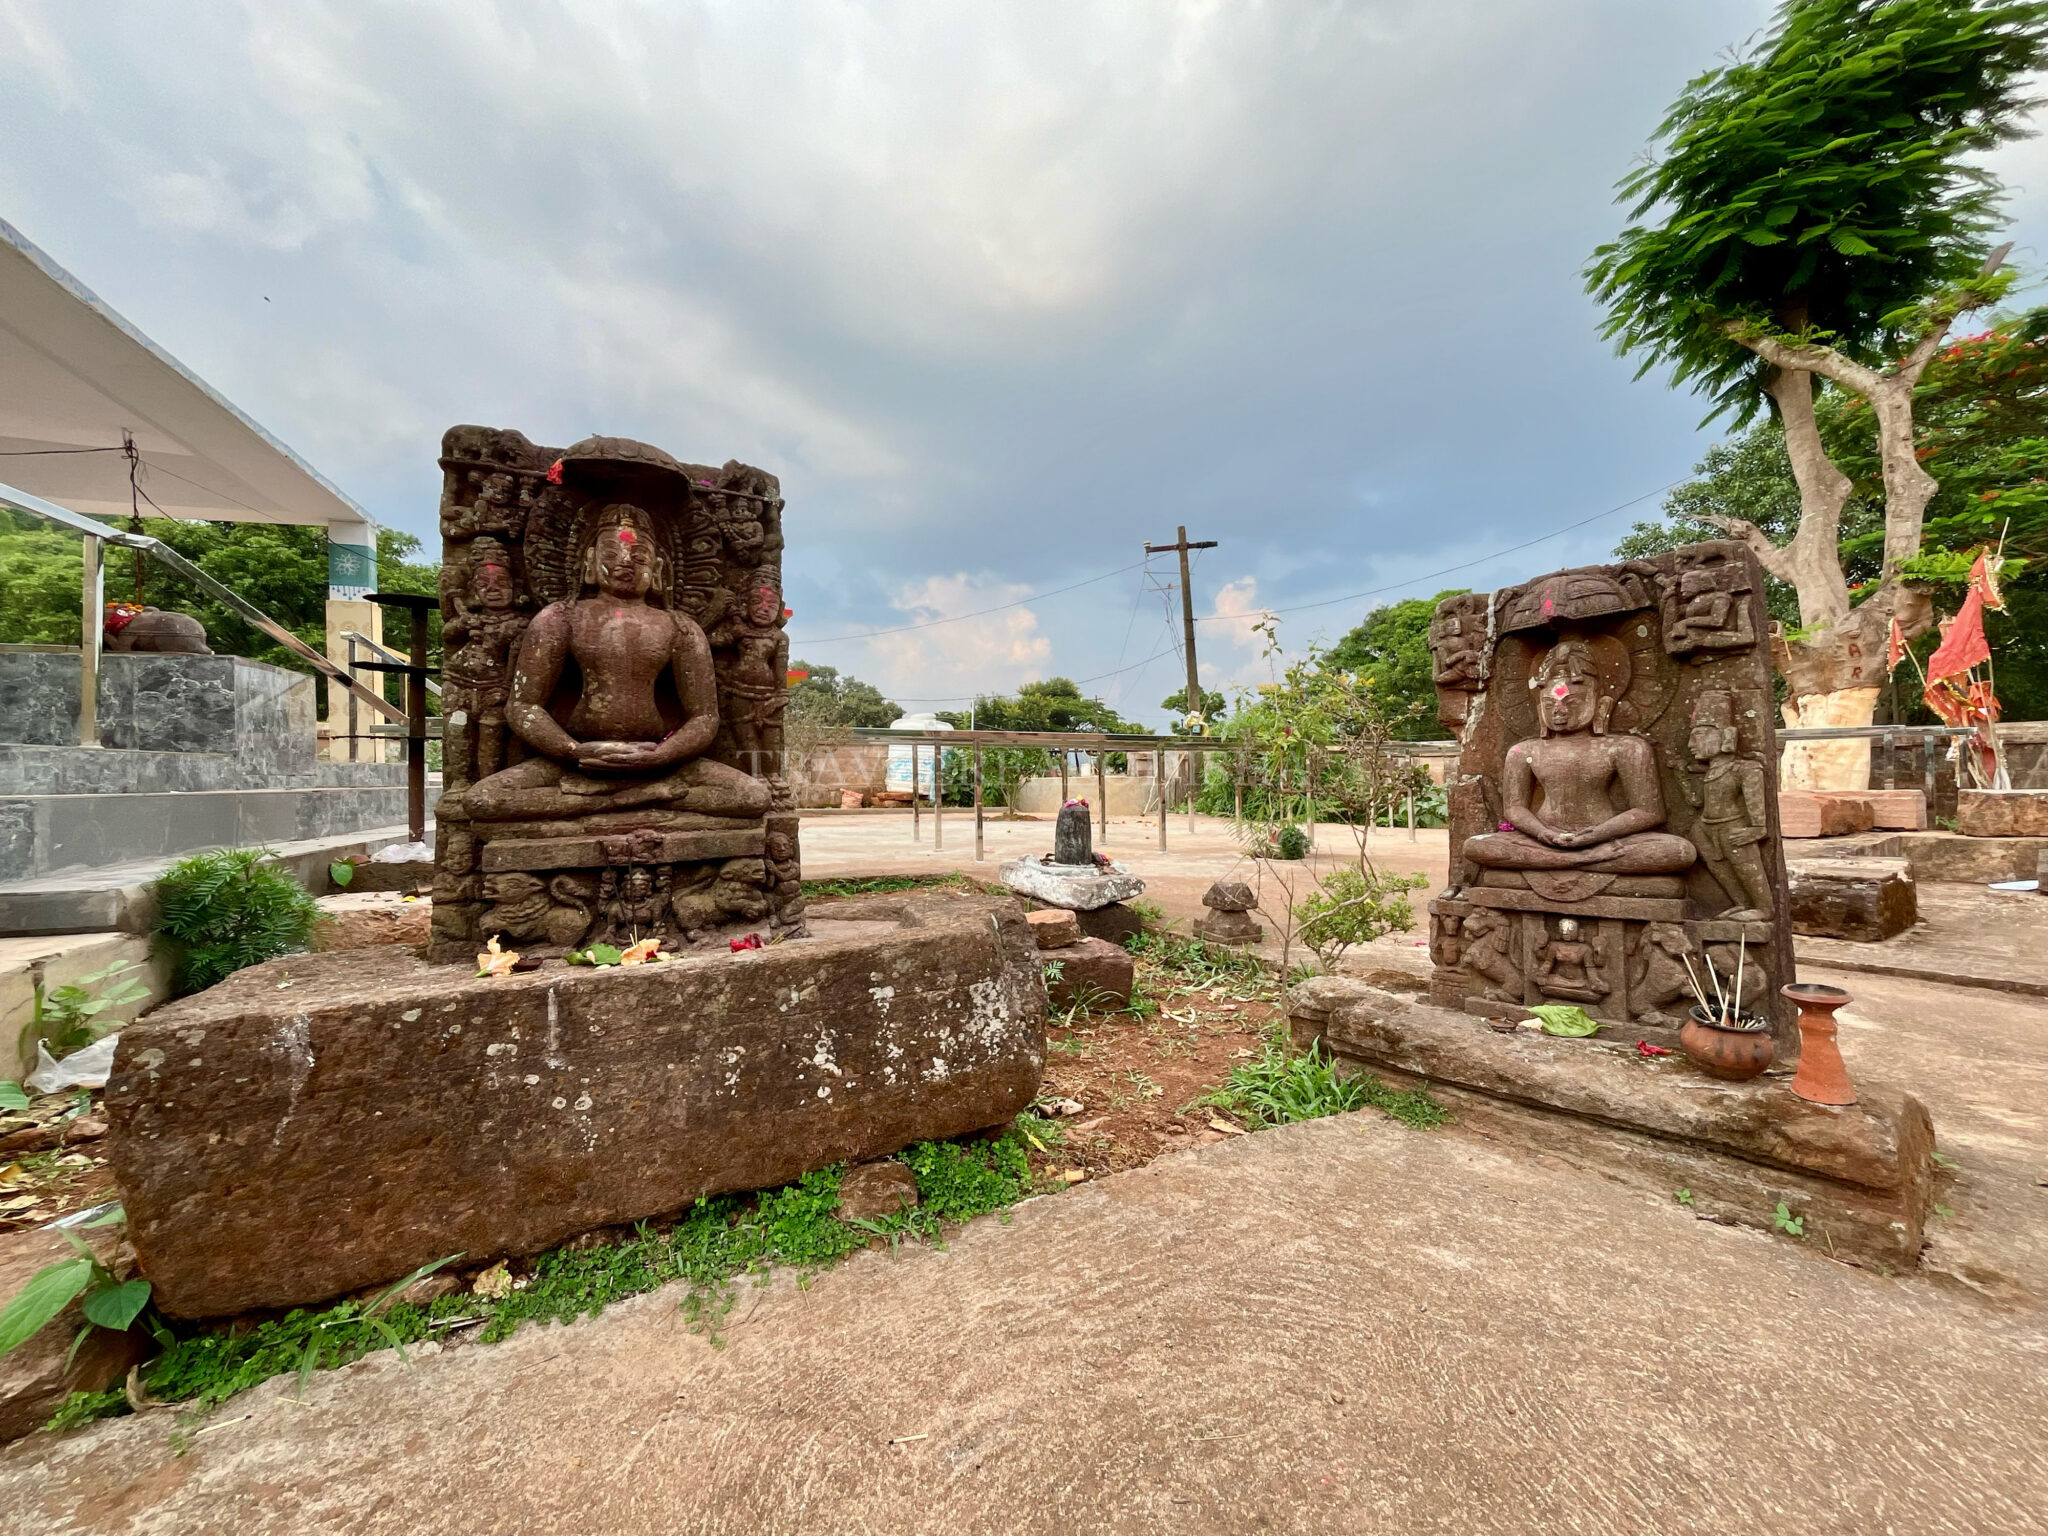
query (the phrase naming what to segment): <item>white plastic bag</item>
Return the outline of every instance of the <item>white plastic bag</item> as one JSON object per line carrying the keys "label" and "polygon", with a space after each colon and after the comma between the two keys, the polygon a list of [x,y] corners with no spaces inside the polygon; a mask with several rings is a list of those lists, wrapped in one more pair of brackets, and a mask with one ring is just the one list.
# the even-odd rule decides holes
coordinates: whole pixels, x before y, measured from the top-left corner
{"label": "white plastic bag", "polygon": [[38,1066],[24,1080],[24,1086],[35,1093],[48,1094],[79,1087],[93,1089],[104,1087],[110,1073],[120,1032],[116,1030],[58,1061],[50,1056],[46,1043],[38,1041]]}

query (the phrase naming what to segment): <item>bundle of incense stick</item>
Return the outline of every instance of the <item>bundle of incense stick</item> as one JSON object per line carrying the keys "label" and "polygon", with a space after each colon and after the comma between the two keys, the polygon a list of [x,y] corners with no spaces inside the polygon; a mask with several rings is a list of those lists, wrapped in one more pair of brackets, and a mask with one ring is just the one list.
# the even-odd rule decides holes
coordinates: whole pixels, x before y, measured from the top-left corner
{"label": "bundle of incense stick", "polygon": [[1747,945],[1741,943],[1738,947],[1738,966],[1732,989],[1724,987],[1712,960],[1703,947],[1700,957],[1712,985],[1712,996],[1701,984],[1688,955],[1681,955],[1692,990],[1702,1012],[1712,1017],[1724,1028],[1751,1028],[1740,1014],[1740,1003]]}

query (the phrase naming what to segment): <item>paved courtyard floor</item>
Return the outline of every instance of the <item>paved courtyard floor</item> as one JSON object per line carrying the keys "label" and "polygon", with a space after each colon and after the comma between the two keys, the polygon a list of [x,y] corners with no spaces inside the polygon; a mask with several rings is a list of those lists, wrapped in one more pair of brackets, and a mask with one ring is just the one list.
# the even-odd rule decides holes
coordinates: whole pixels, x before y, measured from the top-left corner
{"label": "paved courtyard floor", "polygon": [[[155,1413],[0,1450],[0,1509],[33,1532],[855,1532],[1559,1532],[2012,1533],[2048,1531],[2048,998],[1809,968],[1855,993],[1841,1036],[1853,1072],[1908,1084],[1929,1103],[1947,1160],[1924,1270],[1894,1279],[1840,1265],[1795,1240],[1699,1222],[1669,1196],[1451,1127],[1416,1133],[1370,1110],[1184,1151],[970,1225],[944,1248],[867,1253],[801,1287],[787,1276],[743,1296],[719,1348],[688,1328],[670,1289],[569,1327],[530,1327],[505,1344],[429,1351],[409,1368],[387,1353],[307,1381],[275,1380],[193,1424]],[[964,853],[888,845],[888,818],[807,820],[808,876],[974,868],[966,819]],[[1235,855],[1219,826],[1185,839],[1178,817],[1165,861],[1113,824],[1107,851],[1144,871],[1170,913],[1186,912]],[[1374,854],[1441,877],[1444,835],[1398,831]],[[1049,846],[1050,823],[988,823],[989,857]],[[1406,936],[1382,941],[1371,963],[1423,964]]]}

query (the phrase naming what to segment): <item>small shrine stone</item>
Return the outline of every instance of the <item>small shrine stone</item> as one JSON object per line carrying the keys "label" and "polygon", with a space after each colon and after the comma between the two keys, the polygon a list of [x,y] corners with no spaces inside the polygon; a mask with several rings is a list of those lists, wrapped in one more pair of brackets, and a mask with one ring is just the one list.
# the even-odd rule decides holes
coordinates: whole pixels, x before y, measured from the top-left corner
{"label": "small shrine stone", "polygon": [[1243,910],[1219,909],[1208,913],[1193,925],[1193,932],[1196,937],[1210,943],[1244,945],[1258,944],[1263,938],[1263,928]]}
{"label": "small shrine stone", "polygon": [[1104,866],[1073,866],[1050,863],[1038,858],[1022,858],[1006,862],[998,868],[998,878],[1006,887],[1068,911],[1091,911],[1135,898],[1145,891],[1145,881],[1113,862]]}
{"label": "small shrine stone", "polygon": [[1056,821],[1052,861],[1061,865],[1084,866],[1092,862],[1092,828],[1087,801],[1071,800],[1063,804]]}
{"label": "small shrine stone", "polygon": [[1240,881],[1220,881],[1211,885],[1203,898],[1203,905],[1218,912],[1244,912],[1252,910],[1256,904],[1255,896],[1248,884]]}

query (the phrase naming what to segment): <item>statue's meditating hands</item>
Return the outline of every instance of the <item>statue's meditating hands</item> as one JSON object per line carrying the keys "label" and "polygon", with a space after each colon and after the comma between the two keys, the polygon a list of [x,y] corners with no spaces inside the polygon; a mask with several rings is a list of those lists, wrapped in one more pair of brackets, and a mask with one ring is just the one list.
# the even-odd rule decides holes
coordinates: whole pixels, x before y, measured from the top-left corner
{"label": "statue's meditating hands", "polygon": [[[688,616],[648,601],[657,579],[656,544],[651,520],[637,507],[618,503],[603,510],[584,561],[581,595],[549,605],[530,622],[520,646],[504,714],[512,730],[538,755],[476,781],[463,801],[471,820],[561,820],[641,807],[658,807],[720,816],[755,817],[769,809],[770,787],[747,774],[703,756],[715,741],[719,724],[711,651],[702,630]],[[581,691],[560,719],[548,706],[571,660],[580,674]],[[664,718],[657,686],[665,672],[672,675],[681,723]]]}
{"label": "statue's meditating hands", "polygon": [[1661,830],[1666,816],[1654,750],[1648,739],[1632,734],[1605,734],[1613,700],[1603,697],[1598,666],[1591,646],[1582,639],[1565,639],[1548,651],[1534,676],[1540,736],[1509,748],[1504,766],[1504,816],[1511,829],[1471,836],[1463,843],[1463,858],[1483,868],[1510,870],[1581,870],[1604,874],[1675,874],[1690,868],[1697,854],[1689,840]]}

